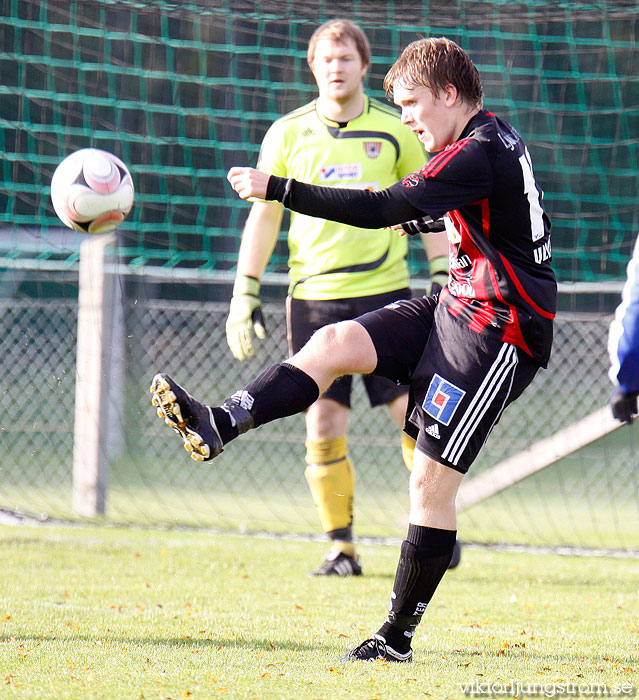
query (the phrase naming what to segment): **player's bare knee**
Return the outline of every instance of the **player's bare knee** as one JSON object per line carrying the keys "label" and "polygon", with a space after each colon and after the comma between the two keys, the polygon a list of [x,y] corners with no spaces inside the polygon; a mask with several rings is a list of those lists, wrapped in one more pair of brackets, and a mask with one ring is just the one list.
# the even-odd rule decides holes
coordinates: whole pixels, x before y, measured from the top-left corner
{"label": "player's bare knee", "polygon": [[309,342],[322,356],[327,365],[333,368],[337,374],[366,373],[373,371],[376,365],[376,355],[374,347],[366,330],[359,324],[353,321],[344,321],[328,325],[316,331]]}
{"label": "player's bare knee", "polygon": [[418,498],[421,502],[433,505],[437,504],[443,506],[454,504],[458,488],[461,481],[462,475],[432,459],[422,457],[415,460],[414,465],[410,478],[410,489],[413,496]]}

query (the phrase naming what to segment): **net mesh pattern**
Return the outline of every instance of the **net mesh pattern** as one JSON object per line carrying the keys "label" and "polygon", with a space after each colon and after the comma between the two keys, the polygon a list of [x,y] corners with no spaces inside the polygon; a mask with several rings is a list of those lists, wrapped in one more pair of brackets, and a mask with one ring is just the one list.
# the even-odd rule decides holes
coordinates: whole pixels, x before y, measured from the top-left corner
{"label": "net mesh pattern", "polygon": [[[306,3],[221,0],[217,3],[72,0],[1,0],[0,5],[0,109],[2,188],[0,192],[0,258],[60,258],[73,262],[75,250],[60,248],[46,233],[59,225],[48,198],[53,168],[69,151],[94,146],[115,152],[131,167],[137,190],[135,210],[122,227],[121,255],[128,264],[232,271],[248,206],[234,196],[224,178],[230,165],[255,164],[261,139],[272,120],[315,97],[315,88],[306,61],[306,43],[318,22],[341,15],[359,22],[370,38],[373,57],[367,88],[372,96],[384,99],[382,83],[385,72],[406,44],[423,35],[446,35],[465,47],[480,69],[486,93],[485,106],[511,121],[526,139],[553,223],[553,255],[560,280],[590,281],[621,277],[639,221],[637,174],[639,170],[639,16],[634,2],[488,1],[363,2],[312,0]],[[271,271],[285,268],[287,252],[284,230],[271,263]],[[420,273],[425,261],[416,245],[410,255],[412,273]],[[35,236],[35,247],[24,244]]]}
{"label": "net mesh pattern", "polygon": [[[110,470],[107,493],[107,518],[119,522],[186,525],[251,530],[319,532],[317,516],[304,479],[305,433],[303,416],[289,417],[244,434],[211,463],[194,463],[183,449],[180,440],[157,418],[150,404],[149,384],[155,371],[167,371],[200,399],[216,404],[244,385],[264,367],[286,355],[283,305],[267,304],[264,311],[271,333],[259,347],[259,357],[242,364],[231,359],[223,331],[228,305],[217,302],[162,301],[130,297],[117,306],[108,413]],[[0,374],[3,378],[3,411],[0,417],[0,507],[72,519],[72,461],[74,416],[76,300],[13,299],[0,302]],[[636,431],[625,427],[461,514],[459,535],[468,541],[639,547],[639,504]],[[555,350],[548,369],[540,372],[521,400],[505,412],[469,475],[477,474],[606,404],[610,390],[605,349],[609,314],[560,314],[556,326]],[[404,535],[406,522],[408,473],[401,458],[399,433],[385,408],[370,409],[360,381],[356,380],[348,444],[356,471],[355,528],[357,535]]]}

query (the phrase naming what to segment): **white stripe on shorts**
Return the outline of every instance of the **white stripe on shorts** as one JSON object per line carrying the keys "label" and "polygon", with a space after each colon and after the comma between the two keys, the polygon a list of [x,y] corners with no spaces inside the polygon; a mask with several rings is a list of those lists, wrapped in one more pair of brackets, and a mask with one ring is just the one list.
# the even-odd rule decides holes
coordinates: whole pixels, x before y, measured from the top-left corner
{"label": "white stripe on shorts", "polygon": [[453,433],[444,450],[442,456],[454,465],[457,464],[471,436],[494,400],[509,374],[513,373],[518,361],[517,351],[514,345],[504,343],[498,355]]}

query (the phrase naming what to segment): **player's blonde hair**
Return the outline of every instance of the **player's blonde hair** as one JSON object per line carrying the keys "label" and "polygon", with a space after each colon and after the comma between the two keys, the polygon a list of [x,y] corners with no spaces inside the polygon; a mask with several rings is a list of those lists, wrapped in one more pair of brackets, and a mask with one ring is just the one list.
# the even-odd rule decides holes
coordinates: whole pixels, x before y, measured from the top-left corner
{"label": "player's blonde hair", "polygon": [[483,105],[483,90],[478,70],[466,52],[454,42],[444,37],[426,38],[415,41],[408,45],[386,75],[384,81],[384,88],[388,97],[392,97],[393,87],[397,82],[406,87],[426,86],[434,95],[438,95],[448,85],[453,85],[464,102],[473,107],[481,109]]}
{"label": "player's blonde hair", "polygon": [[307,56],[308,65],[312,68],[314,59],[317,42],[321,39],[329,39],[338,42],[344,41],[344,39],[351,39],[354,43],[363,65],[366,66],[370,64],[371,56],[370,46],[367,38],[363,31],[359,26],[348,20],[342,19],[335,19],[326,22],[317,28],[312,35],[309,41]]}

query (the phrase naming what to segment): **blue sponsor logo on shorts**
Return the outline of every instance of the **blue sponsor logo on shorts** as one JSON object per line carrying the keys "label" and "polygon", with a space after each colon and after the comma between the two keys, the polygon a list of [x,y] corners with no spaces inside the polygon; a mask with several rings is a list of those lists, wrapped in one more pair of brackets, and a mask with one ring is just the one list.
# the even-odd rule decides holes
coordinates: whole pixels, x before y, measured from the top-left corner
{"label": "blue sponsor logo on shorts", "polygon": [[426,413],[444,425],[448,426],[459,404],[466,392],[458,387],[449,382],[435,373],[429,385],[427,393],[422,406]]}

